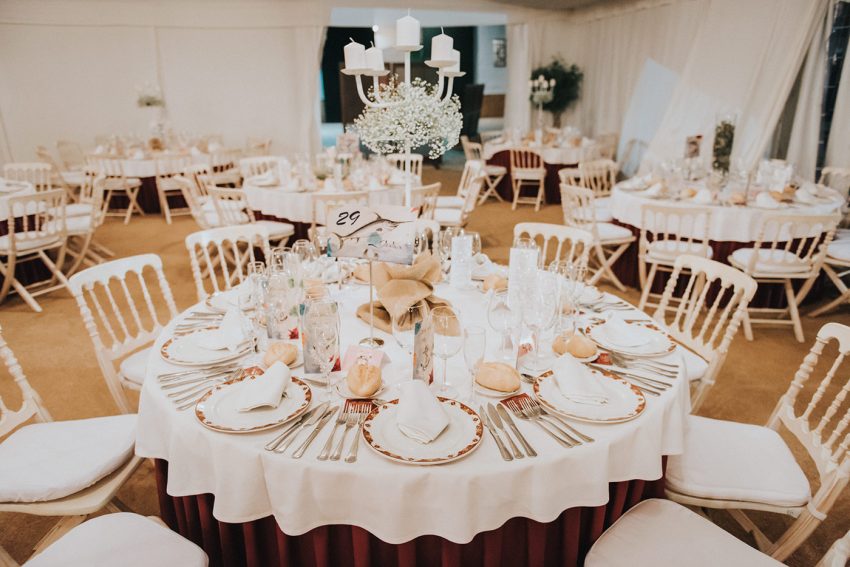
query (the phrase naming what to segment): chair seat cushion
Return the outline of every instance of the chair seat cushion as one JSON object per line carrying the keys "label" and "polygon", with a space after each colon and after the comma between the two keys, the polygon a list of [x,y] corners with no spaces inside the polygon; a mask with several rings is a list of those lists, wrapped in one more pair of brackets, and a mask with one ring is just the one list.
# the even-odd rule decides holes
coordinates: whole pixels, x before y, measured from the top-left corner
{"label": "chair seat cushion", "polygon": [[530,180],[543,180],[546,175],[546,171],[544,168],[536,169],[522,169],[516,168],[511,171],[511,175],[513,179]]}
{"label": "chair seat cushion", "polygon": [[136,425],[136,415],[119,415],[87,419],[33,424],[18,429],[0,445],[0,502],[35,502],[53,500],[73,494],[91,485],[116,470],[133,455]]}
{"label": "chair seat cushion", "polygon": [[710,259],[713,253],[711,247],[705,244],[676,240],[660,240],[649,243],[647,250],[647,260],[651,262],[654,260],[671,263],[681,254],[686,254],[695,255]]}
{"label": "chair seat cushion", "polygon": [[[46,248],[61,242],[57,236],[39,236],[37,232],[32,232],[16,233],[15,238],[16,251],[20,253],[35,250],[41,248]],[[5,253],[10,252],[11,243],[9,235],[0,236],[0,253]]]}
{"label": "chair seat cushion", "polygon": [[201,548],[153,520],[133,513],[115,513],[97,517],[80,524],[26,563],[25,567],[66,567],[75,566],[98,567],[112,567],[118,565],[123,567],[166,566],[205,567],[209,560]]}
{"label": "chair seat cushion", "polygon": [[151,348],[145,348],[132,354],[123,360],[119,366],[120,373],[128,380],[141,386],[144,382],[146,374],[147,363]]}
{"label": "chair seat cushion", "polygon": [[[754,269],[754,273],[783,275],[781,274],[798,274],[807,272],[811,269],[808,264],[790,251],[780,250],[771,250],[759,249]],[[747,270],[755,252],[754,248],[741,248],[733,252],[728,259],[733,266],[743,270]]]}
{"label": "chair seat cushion", "polygon": [[71,203],[66,205],[66,216],[70,217],[79,216],[84,216],[91,215],[93,206],[91,203]]}
{"label": "chair seat cushion", "polygon": [[832,259],[844,262],[850,262],[850,240],[834,241],[830,243],[827,249],[828,250],[827,255],[828,259]]}
{"label": "chair seat cushion", "polygon": [[612,223],[604,222],[597,222],[596,225],[600,240],[604,243],[607,241],[612,241],[627,240],[634,237],[631,231],[624,227]]}
{"label": "chair seat cushion", "polygon": [[503,176],[507,174],[507,168],[503,166],[493,165],[485,165],[484,171],[486,175],[492,177]]}
{"label": "chair seat cushion", "polygon": [[575,217],[585,220],[592,219],[600,223],[609,223],[614,219],[609,209],[602,207],[594,206],[592,209],[592,214],[590,214],[590,207],[583,207],[576,210]]}
{"label": "chair seat cushion", "polygon": [[465,198],[458,196],[441,196],[437,198],[436,206],[439,208],[457,209],[461,209],[465,203]]}
{"label": "chair seat cushion", "polygon": [[69,235],[77,235],[86,234],[91,231],[91,216],[73,216],[66,218],[66,230]]}
{"label": "chair seat cushion", "polygon": [[804,506],[810,499],[810,486],[808,480],[785,443],[776,431],[762,426],[710,419],[697,416],[688,416],[683,454],[669,457],[666,472],[667,487],[675,492],[700,498],[760,503],[781,506]]}
{"label": "chair seat cushion", "polygon": [[59,173],[65,183],[70,186],[74,187],[83,185],[85,178],[84,172],[80,171],[64,171]]}
{"label": "chair seat cushion", "polygon": [[850,240],[850,229],[840,228],[836,230],[834,237],[834,241]]}
{"label": "chair seat cushion", "polygon": [[686,348],[683,347],[678,350],[681,352],[685,368],[685,376],[690,381],[696,381],[701,379],[705,374],[708,368],[708,363],[700,356]]}
{"label": "chair seat cushion", "polygon": [[434,212],[434,219],[442,225],[456,225],[461,222],[462,214],[462,209],[448,208],[437,208]]}
{"label": "chair seat cushion", "polygon": [[273,240],[277,240],[286,237],[294,235],[294,227],[292,224],[278,221],[266,220],[260,220],[254,223],[267,229],[269,238]]}
{"label": "chair seat cushion", "polygon": [[105,189],[109,191],[119,191],[139,187],[141,186],[141,181],[137,178],[116,178],[114,177],[105,179]]}
{"label": "chair seat cushion", "polygon": [[706,519],[684,507],[668,500],[650,499],[639,503],[620,518],[595,542],[585,559],[586,567],[655,567],[681,565],[692,567],[778,567],[782,564],[748,545]]}

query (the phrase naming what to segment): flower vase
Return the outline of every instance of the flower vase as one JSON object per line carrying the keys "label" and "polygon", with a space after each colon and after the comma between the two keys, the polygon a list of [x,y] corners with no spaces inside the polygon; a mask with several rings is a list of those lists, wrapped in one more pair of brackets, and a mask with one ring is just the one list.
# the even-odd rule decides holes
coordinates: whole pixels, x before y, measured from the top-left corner
{"label": "flower vase", "polygon": [[729,173],[735,130],[735,117],[731,114],[717,117],[715,128],[712,159],[712,168],[724,176]]}

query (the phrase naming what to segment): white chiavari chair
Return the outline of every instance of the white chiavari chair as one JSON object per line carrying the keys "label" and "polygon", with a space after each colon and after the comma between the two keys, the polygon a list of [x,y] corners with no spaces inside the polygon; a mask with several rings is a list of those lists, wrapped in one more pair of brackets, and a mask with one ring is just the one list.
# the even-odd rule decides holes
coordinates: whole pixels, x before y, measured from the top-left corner
{"label": "white chiavari chair", "polygon": [[[20,395],[20,407],[13,411],[0,399],[0,437],[5,437],[0,446],[0,512],[62,517],[35,547],[36,554],[98,510],[118,511],[125,506],[117,500],[116,493],[142,461],[134,455],[136,415],[124,415],[54,422],[36,391],[32,388],[14,354],[0,334],[0,358]],[[8,554],[0,546],[0,564],[17,565]],[[23,425],[32,419],[35,423]]]}
{"label": "white chiavari chair", "polygon": [[[846,367],[839,371],[850,350],[850,327],[833,322],[825,324],[765,426],[761,426],[689,416],[683,454],[668,457],[666,472],[666,494],[672,500],[691,507],[724,509],[753,536],[758,548],[780,562],[786,560],[827,517],[836,500],[850,479],[850,408],[844,407],[850,386]],[[744,510],[778,513],[795,519],[776,540],[770,540]],[[809,481],[779,431],[783,428],[795,438],[815,465],[819,481],[817,491],[813,493]],[[816,367],[828,369],[816,388],[807,384]],[[838,353],[824,355],[825,347],[834,340]]]}
{"label": "white chiavari chair", "polygon": [[421,185],[422,179],[423,156],[420,154],[387,154],[386,159],[390,165],[403,172],[406,170],[406,163],[409,162],[410,172],[415,182]]}
{"label": "white chiavari chair", "polygon": [[466,161],[467,160],[480,161],[483,165],[485,177],[485,181],[486,189],[479,199],[479,204],[483,204],[490,196],[495,197],[500,203],[505,201],[499,194],[497,190],[498,185],[507,174],[507,169],[503,166],[493,165],[487,164],[483,157],[483,144],[470,141],[466,135],[460,137]]}
{"label": "white chiavari chair", "polygon": [[814,317],[829,312],[845,303],[850,303],[850,287],[843,281],[850,273],[850,240],[836,240],[828,244],[826,256],[823,267],[825,273],[839,291],[839,296],[833,300],[813,311],[810,315]]}
{"label": "white chiavari chair", "polygon": [[156,171],[155,181],[161,210],[165,217],[167,224],[172,224],[172,216],[190,214],[188,207],[172,209],[169,203],[169,198],[181,196],[182,192],[178,183],[172,179],[181,173],[192,164],[190,156],[171,154],[164,154],[157,157],[155,161]]}
{"label": "white chiavari chair", "polygon": [[[616,178],[618,171],[618,166],[613,160],[607,159],[597,159],[593,160],[579,162],[579,169],[580,185],[593,191],[597,208],[608,209],[608,203],[613,186],[616,182]],[[606,222],[610,220],[610,214]]]}
{"label": "white chiavari chair", "polygon": [[170,320],[178,315],[170,287],[163,272],[161,259],[156,254],[144,254],[111,261],[84,270],[70,277],[70,284],[84,324],[91,338],[98,363],[108,388],[120,411],[128,414],[131,410],[125,389],[140,391],[145,379],[151,344]]}
{"label": "white chiavari chair", "polygon": [[[686,374],[691,386],[691,400],[692,412],[696,412],[715,383],[726,357],[730,346],[746,313],[747,307],[758,287],[756,282],[749,276],[731,266],[702,257],[683,253],[676,258],[657,309],[653,316],[677,342],[685,347],[682,351]],[[685,284],[681,294],[675,293],[680,282]],[[682,276],[686,277],[686,283],[680,281]]]}
{"label": "white chiavari chair", "polygon": [[[796,339],[800,342],[805,341],[799,313],[799,306],[810,290],[820,271],[838,222],[838,215],[806,215],[766,214],[761,221],[754,246],[735,250],[729,257],[729,263],[750,275],[760,284],[778,284],[783,286],[788,306],[784,308],[760,307],[750,307],[744,323],[746,337],[752,341],[752,324],[792,326]],[[800,289],[795,292],[793,285],[794,280],[803,281]],[[752,317],[759,314],[775,316],[756,319]]]}
{"label": "white chiavari chair", "polygon": [[830,167],[824,167],[821,172],[818,183],[834,189],[846,198],[850,192],[850,168]]}
{"label": "white chiavari chair", "polygon": [[686,208],[650,203],[641,207],[642,224],[639,240],[639,275],[642,291],[639,306],[639,310],[645,310],[651,297],[660,297],[651,291],[657,274],[661,272],[671,273],[677,257],[683,254],[688,254],[708,258],[712,258],[712,250],[709,245],[708,230],[712,211],[707,208]]}
{"label": "white chiavari chair", "polygon": [[[268,232],[270,242],[276,245],[280,245],[295,233],[293,224],[278,221],[266,220],[257,220],[247,201],[246,195],[243,189],[235,189],[210,186],[208,190],[214,209],[215,218],[209,220],[213,226],[229,226],[241,224],[254,224],[265,227]],[[208,220],[210,215],[207,213]]]}
{"label": "white chiavari chair", "polygon": [[69,170],[80,169],[85,165],[85,155],[80,145],[76,142],[65,140],[58,140],[56,145],[60,158],[65,169]]}
{"label": "white chiavari chair", "polygon": [[72,265],[67,271],[68,276],[74,274],[84,263],[90,266],[105,262],[107,254],[103,252],[104,248],[94,243],[94,233],[104,223],[106,211],[104,199],[105,191],[105,178],[101,176],[96,176],[90,171],[85,177],[81,195],[81,204],[89,205],[89,215],[68,216],[66,221],[68,240],[68,254],[74,258]]}
{"label": "white chiavari chair", "polygon": [[124,173],[122,159],[113,157],[97,155],[90,155],[86,157],[88,166],[94,167],[98,174],[103,175],[106,179],[106,194],[104,198],[106,203],[108,211],[113,195],[123,195],[128,199],[127,209],[107,213],[108,216],[124,216],[124,224],[128,224],[134,212],[138,212],[142,216],[146,215],[138,203],[138,195],[141,188],[141,180],[137,178],[127,178]]}
{"label": "white chiavari chair", "polygon": [[276,169],[281,158],[270,156],[257,156],[239,159],[239,169],[243,179],[263,174],[270,170]]}
{"label": "white chiavari chair", "polygon": [[639,503],[630,509],[603,533],[592,546],[585,559],[584,566],[589,567],[639,567],[685,565],[689,567],[714,567],[721,565],[728,567],[782,567],[783,564],[756,550],[705,518],[683,506],[663,499],[648,499]]}
{"label": "white chiavari chair", "polygon": [[52,189],[52,185],[53,169],[50,163],[38,162],[20,162],[16,163],[8,163],[3,166],[3,177],[9,180],[31,183],[35,187],[36,191],[48,191]]}
{"label": "white chiavari chair", "polygon": [[[594,144],[587,146],[581,146],[579,149],[579,159],[575,166],[570,166],[562,168],[558,170],[559,182],[562,184],[581,185],[581,176],[579,164],[599,159],[598,146]],[[606,221],[611,219],[601,219]]]}
{"label": "white chiavari chair", "polygon": [[214,151],[210,151],[210,161],[208,175],[210,182],[216,185],[224,185],[241,186],[242,176],[239,165],[242,154],[241,150],[222,148]]}
{"label": "white chiavari chair", "polygon": [[603,277],[607,279],[621,291],[625,291],[625,287],[613,271],[613,265],[635,240],[635,236],[627,228],[611,223],[597,221],[596,216],[595,198],[592,191],[586,188],[567,184],[561,184],[561,199],[565,225],[581,228],[590,232],[595,236],[591,258],[591,265],[595,268],[595,272],[588,282],[592,285],[596,285]]}
{"label": "white chiavari chair", "polygon": [[480,174],[483,166],[483,162],[476,160],[467,160],[464,165],[458,187],[456,195],[450,196],[440,196],[437,198],[436,207],[443,209],[459,209],[463,207],[466,202],[466,195],[473,179]]}
{"label": "white chiavari chair", "polygon": [[[63,188],[68,194],[69,206],[77,200],[77,190],[82,184],[83,172],[79,170],[67,171],[57,163],[53,156],[47,148],[40,145],[36,147],[36,154],[40,162],[51,165],[51,186]],[[72,216],[70,211],[68,215]]]}
{"label": "white chiavari chair", "polygon": [[210,295],[228,290],[244,281],[248,264],[255,260],[255,248],[259,248],[266,259],[271,258],[268,232],[264,227],[251,224],[215,228],[192,233],[186,237],[185,242],[190,258],[193,276],[199,301],[206,299]]}
{"label": "white chiavari chair", "polygon": [[460,209],[450,208],[437,208],[434,213],[434,219],[443,227],[464,227],[468,222],[471,214],[477,205],[478,199],[484,183],[484,177],[478,173],[473,176],[469,183],[464,204]]}
{"label": "white chiavari chair", "polygon": [[317,226],[326,224],[325,220],[328,212],[336,208],[361,205],[366,206],[369,204],[369,191],[344,191],[340,192],[319,192],[313,194],[313,206],[311,230]]}
{"label": "white chiavari chair", "polygon": [[181,190],[183,197],[187,204],[193,218],[200,229],[204,230],[218,226],[219,220],[214,208],[214,204],[208,194],[205,185],[202,193],[200,187],[203,187],[193,180],[183,176],[175,176],[173,179]]}
{"label": "white chiavari chair", "polygon": [[419,218],[428,219],[434,219],[435,211],[438,205],[438,200],[441,187],[441,183],[437,182],[432,184],[411,188],[411,207],[415,207],[419,209]]}
{"label": "white chiavari chair", "polygon": [[[61,269],[65,259],[67,243],[66,208],[67,195],[62,189],[56,189],[32,194],[9,198],[7,202],[8,213],[6,220],[8,233],[0,237],[0,275],[4,277],[0,292],[0,304],[13,289],[35,312],[43,311],[34,298],[63,287],[69,289],[67,280]],[[50,279],[24,286],[15,276],[16,266],[21,263],[38,260],[42,261],[52,275]],[[54,253],[55,260],[49,256],[48,252]]]}
{"label": "white chiavari chair", "polygon": [[194,185],[194,194],[203,202],[207,197],[207,185],[216,185],[213,172],[211,166],[206,164],[193,164],[184,169],[183,174],[184,178]]}
{"label": "white chiavari chair", "polygon": [[[592,233],[586,230],[574,227],[548,223],[524,222],[515,225],[513,235],[514,239],[525,236],[534,240],[537,244],[540,251],[538,258],[538,268],[545,269],[551,262],[562,261],[587,266],[594,239]],[[550,248],[550,242],[554,245]]]}
{"label": "white chiavari chair", "polygon": [[[541,203],[545,200],[545,183],[546,171],[542,156],[536,150],[512,148],[509,152],[510,160],[510,172],[513,191],[512,209],[516,210],[517,204],[535,204],[535,211],[539,211]],[[536,195],[532,197],[521,197],[523,187],[536,188]]]}
{"label": "white chiavari chair", "polygon": [[270,148],[272,144],[272,139],[268,138],[248,137],[246,144],[246,156],[250,157],[267,156],[270,154]]}

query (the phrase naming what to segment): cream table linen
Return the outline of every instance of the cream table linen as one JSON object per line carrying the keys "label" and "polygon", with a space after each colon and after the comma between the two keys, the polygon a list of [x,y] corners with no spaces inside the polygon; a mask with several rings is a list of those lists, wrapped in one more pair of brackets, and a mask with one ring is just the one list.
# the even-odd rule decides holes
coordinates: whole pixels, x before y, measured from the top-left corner
{"label": "cream table linen", "polygon": [[[156,169],[158,161],[154,158],[146,159],[127,158],[122,160],[122,170],[125,176],[129,178],[148,178],[155,177],[157,173]],[[200,154],[187,156],[191,158],[191,162],[196,165],[210,165],[210,154]],[[183,173],[181,172],[173,171],[168,173]]]}
{"label": "cream table linen", "polygon": [[583,154],[596,151],[596,145],[581,147],[575,147],[571,146],[563,147],[543,147],[523,146],[502,142],[497,143],[486,143],[483,148],[482,153],[482,158],[486,160],[490,159],[497,153],[503,151],[508,151],[513,148],[520,149],[532,149],[538,151],[541,155],[545,163],[557,165],[575,165],[581,161]]}
{"label": "cream table linen", "polygon": [[[167,492],[174,497],[209,493],[215,496],[213,515],[223,522],[248,522],[273,514],[284,534],[299,535],[321,525],[343,524],[360,526],[386,542],[397,544],[430,533],[457,543],[467,543],[478,533],[496,528],[517,515],[548,523],[570,507],[604,505],[609,499],[609,482],[661,478],[662,456],[682,453],[684,429],[690,406],[687,382],[681,374],[674,387],[658,398],[648,398],[646,411],[633,421],[614,425],[574,424],[597,441],[566,450],[527,421],[517,423],[540,457],[504,462],[488,432],[475,452],[459,461],[436,467],[420,467],[391,462],[363,446],[356,464],[315,459],[332,427],[325,427],[302,459],[263,451],[263,446],[279,432],[232,435],[206,430],[190,411],[178,412],[157,384],[156,374],[180,368],[165,363],[158,354],[160,345],[171,335],[173,322],[157,340],[148,364],[148,376],[141,394],[136,452],[140,456],[164,459],[169,463]],[[368,334],[368,326],[354,315],[357,307],[368,300],[368,287],[358,286],[333,295],[341,302],[342,350]],[[439,283],[435,293],[453,303],[464,323],[486,325],[486,296],[475,290],[459,291]],[[382,372],[386,381],[394,384],[410,376],[411,369],[391,336],[375,331],[386,340],[385,350],[391,361]],[[450,360],[449,376],[469,380],[460,354]],[[488,354],[492,356],[497,344],[497,334],[488,328]],[[677,352],[668,356],[674,363],[682,360]],[[476,404],[493,398],[480,398]],[[461,389],[468,392],[468,381]]]}

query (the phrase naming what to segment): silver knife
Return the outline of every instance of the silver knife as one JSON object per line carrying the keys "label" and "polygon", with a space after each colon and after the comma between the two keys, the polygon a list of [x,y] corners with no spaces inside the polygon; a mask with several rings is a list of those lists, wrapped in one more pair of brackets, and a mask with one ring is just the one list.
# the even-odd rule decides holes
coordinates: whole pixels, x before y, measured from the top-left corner
{"label": "silver knife", "polygon": [[604,370],[625,376],[627,376],[640,381],[645,381],[649,385],[656,388],[666,389],[670,388],[672,384],[664,381],[651,378],[641,374],[637,374],[629,370],[614,366],[591,363],[588,365],[597,369]]}
{"label": "silver knife", "polygon": [[308,427],[311,423],[315,423],[326,409],[328,402],[323,402],[308,412],[299,420],[298,420],[280,435],[265,446],[265,450],[270,451],[274,450],[289,437],[292,436],[292,440],[304,427]]}
{"label": "silver knife", "polygon": [[292,457],[297,459],[302,457],[306,450],[318,434],[339,409],[339,405],[329,409],[324,414],[321,419],[310,434],[292,455]]}
{"label": "silver knife", "polygon": [[503,436],[507,439],[513,453],[514,458],[519,459],[524,458],[524,454],[519,449],[503,425],[501,418],[492,403],[488,403],[487,406],[488,416],[497,429],[505,435]]}
{"label": "silver knife", "polygon": [[536,457],[537,453],[531,446],[519,430],[506,408],[500,403],[496,405],[497,411],[503,421],[507,423],[514,433],[514,434],[522,445],[526,453],[530,457]]}
{"label": "silver knife", "polygon": [[493,437],[498,447],[503,459],[507,461],[512,461],[513,459],[511,454],[507,449],[498,435],[496,431],[490,424],[488,420],[485,407],[482,405],[479,409],[479,414],[483,425],[486,427]]}
{"label": "silver knife", "polygon": [[551,418],[556,420],[570,431],[576,435],[584,441],[589,443],[594,442],[594,438],[588,436],[580,432],[573,427],[562,417],[554,413],[549,411],[541,405],[540,409],[543,414]]}

